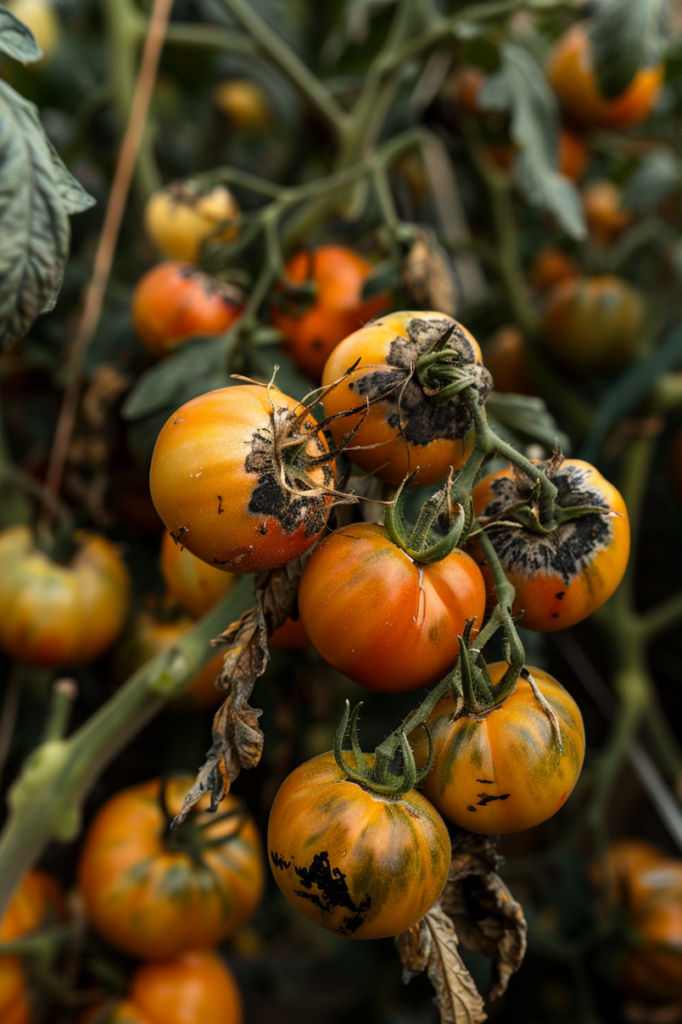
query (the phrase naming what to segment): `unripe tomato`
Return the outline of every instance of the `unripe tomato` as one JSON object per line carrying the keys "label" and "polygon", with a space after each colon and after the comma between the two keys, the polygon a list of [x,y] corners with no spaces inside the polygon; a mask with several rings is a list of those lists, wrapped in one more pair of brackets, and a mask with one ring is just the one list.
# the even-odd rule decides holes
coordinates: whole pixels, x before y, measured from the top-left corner
{"label": "unripe tomato", "polygon": [[610,373],[627,366],[636,357],[641,341],[645,312],[644,305],[638,292],[623,279],[611,274],[563,281],[548,296],[541,323],[541,344],[563,368],[579,375],[586,376]]}
{"label": "unripe tomato", "polygon": [[135,331],[142,342],[157,357],[172,351],[191,338],[201,335],[218,334],[228,329],[242,313],[244,307],[243,294],[233,286],[222,284],[204,273],[193,263],[165,262],[151,269],[139,281],[132,295],[131,312]]}
{"label": "unripe tomato", "polygon": [[493,377],[494,390],[501,393],[513,393],[531,396],[538,396],[538,388],[531,375],[523,333],[514,325],[507,325],[498,329],[485,347],[483,355],[485,365]]}
{"label": "unripe tomato", "polygon": [[[496,551],[506,575],[515,588],[514,614],[524,613],[519,621],[523,627],[540,631],[553,631],[566,628],[588,617],[614,593],[624,574],[629,557],[630,531],[626,507],[620,493],[590,464],[578,459],[566,459],[550,477],[558,490],[557,507],[594,506],[604,509],[604,513],[588,514],[561,524],[550,534],[540,534],[523,525],[501,526],[488,529],[488,536]],[[505,520],[505,511],[529,498],[532,484],[523,480],[509,466],[484,478],[472,492],[475,514],[483,526],[497,519]],[[476,541],[471,544],[471,553],[481,566],[488,589],[489,606],[496,604],[493,577]]]}
{"label": "unripe tomato", "polygon": [[589,149],[584,137],[562,125],[559,132],[557,162],[560,173],[576,181],[581,178],[585,170],[589,157]]}
{"label": "unripe tomato", "polygon": [[127,1001],[116,1007],[109,1024],[240,1024],[243,1018],[240,993],[232,973],[222,959],[210,949],[185,953],[173,959],[159,963],[148,963],[139,968],[133,977]]}
{"label": "unripe tomato", "polygon": [[555,46],[547,66],[547,75],[565,114],[573,122],[586,128],[624,129],[640,122],[648,116],[657,101],[664,72],[664,65],[641,68],[625,91],[611,100],[600,93],[593,65],[589,35],[583,24],[577,23],[560,38]]}
{"label": "unripe tomato", "polygon": [[544,292],[563,281],[579,277],[580,271],[579,266],[559,249],[553,246],[547,246],[539,251],[532,261],[530,268],[530,279],[533,286],[538,292]]}
{"label": "unripe tomato", "polygon": [[202,616],[219,602],[234,584],[235,580],[231,574],[210,565],[198,558],[180,543],[174,539],[168,531],[164,531],[162,538],[160,557],[162,575],[168,590],[184,609],[197,618]]}
{"label": "unripe tomato", "polygon": [[[540,669],[527,667],[535,683],[554,712],[559,724],[560,740],[556,737],[550,718],[536,698],[527,679],[521,677],[513,694],[486,714],[458,714],[458,703],[448,697],[439,701],[427,721],[435,748],[433,767],[421,785],[426,796],[447,820],[474,832],[491,835],[512,833],[530,828],[550,818],[561,808],[572,791],[581,772],[584,757],[585,737],[581,713],[575,701],[556,679]],[[415,738],[415,759],[419,765],[425,763],[427,745],[421,729]],[[488,666],[492,683],[498,683],[508,668],[507,662],[498,662]]]}
{"label": "unripe tomato", "polygon": [[415,362],[443,337],[452,332],[446,346],[459,352],[462,365],[478,374],[484,399],[492,386],[490,376],[483,367],[479,346],[471,334],[451,317],[435,312],[397,312],[382,317],[350,335],[333,351],[325,367],[322,380],[323,386],[330,385],[341,378],[359,360],[359,365],[323,398],[326,416],[342,416],[330,422],[329,429],[339,445],[354,428],[358,427],[347,453],[354,463],[383,480],[398,485],[410,473],[417,471],[413,485],[433,483],[462,466],[473,447],[474,435],[468,409],[457,396],[441,404],[433,402],[414,372]]}
{"label": "unripe tomato", "polygon": [[[221,805],[221,815],[208,814],[209,796],[202,798],[199,807],[175,833],[170,832],[161,802],[162,784],[158,779],[120,791],[103,805],[89,828],[81,852],[78,877],[87,917],[109,942],[130,954],[158,961],[189,950],[211,946],[230,936],[252,915],[261,898],[264,870],[260,839],[253,820],[241,800],[229,792]],[[163,782],[166,807],[170,818],[177,814],[193,779],[182,775]]]}
{"label": "unripe tomato", "polygon": [[47,63],[58,44],[61,31],[61,24],[54,5],[50,0],[6,0],[4,6],[29,28],[32,32],[43,53],[43,61]]}
{"label": "unripe tomato", "polygon": [[605,247],[611,244],[618,235],[634,221],[633,213],[621,205],[622,190],[609,180],[597,180],[585,186],[582,193],[583,205],[587,224],[591,238],[598,245]]}
{"label": "unripe tomato", "polygon": [[332,753],[324,753],[301,765],[283,781],[270,812],[267,843],[273,876],[284,895],[297,910],[331,932],[350,938],[367,939],[395,936],[418,922],[440,896],[447,880],[452,852],[446,827],[434,808],[414,789],[399,797],[382,796],[349,779],[337,765]]}
{"label": "unripe tomato", "polygon": [[235,127],[244,131],[259,133],[271,128],[273,121],[273,111],[263,89],[253,80],[242,78],[234,78],[217,82],[212,91],[212,100],[215,105]]}
{"label": "unripe tomato", "polygon": [[385,293],[363,302],[362,288],[372,269],[371,265],[355,251],[341,246],[329,245],[296,254],[287,264],[285,270],[286,278],[295,283],[312,282],[316,289],[316,296],[312,305],[299,315],[288,312],[286,307],[273,302],[271,316],[272,324],[283,333],[292,359],[297,368],[315,380],[319,380],[329,355],[343,339],[389,306],[391,297]]}
{"label": "unripe tomato", "polygon": [[[161,430],[153,454],[149,484],[155,505],[168,530],[185,548],[208,563],[231,572],[246,573],[266,571],[286,564],[309,548],[324,527],[332,497],[324,490],[335,483],[335,470],[327,463],[305,468],[305,460],[323,456],[329,451],[312,415],[297,423],[303,411],[301,404],[275,389],[248,385],[221,389],[195,398],[176,411]],[[291,440],[300,440],[301,452],[285,446]],[[287,479],[286,488],[282,482],[282,473]]]}
{"label": "unripe tomato", "polygon": [[119,634],[128,612],[130,581],[127,569],[115,546],[103,536],[79,531],[73,536],[78,548],[69,565],[59,565],[37,548],[31,532],[26,526],[14,526],[0,532],[0,646],[11,656],[30,665],[49,667],[87,663],[99,657]]}
{"label": "unripe tomato", "polygon": [[314,646],[328,662],[361,686],[387,692],[409,691],[432,683],[447,675],[459,656],[459,640],[468,619],[475,618],[479,629],[482,624],[485,606],[485,585],[479,569],[466,553],[456,548],[444,560],[420,567],[391,540],[384,527],[363,523],[347,526],[325,538],[309,558],[303,571],[298,598],[301,621]]}
{"label": "unripe tomato", "polygon": [[149,237],[167,259],[195,263],[199,261],[202,244],[209,239],[216,242],[226,242],[235,237],[238,231],[235,221],[240,211],[236,198],[227,187],[219,185],[206,192],[198,191],[189,184],[176,181],[153,194],[147,202],[144,215],[145,224]]}

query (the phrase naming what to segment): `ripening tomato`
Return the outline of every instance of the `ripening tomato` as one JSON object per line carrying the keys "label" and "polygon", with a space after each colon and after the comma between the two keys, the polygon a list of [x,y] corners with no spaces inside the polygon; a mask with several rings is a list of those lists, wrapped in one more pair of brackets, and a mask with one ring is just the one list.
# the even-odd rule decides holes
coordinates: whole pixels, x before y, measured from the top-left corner
{"label": "ripening tomato", "polygon": [[300,619],[301,618],[293,619],[289,616],[282,625],[271,634],[268,639],[268,645],[273,648],[285,650],[300,650],[310,646],[310,640]]}
{"label": "ripening tomato", "polygon": [[[567,521],[548,534],[540,534],[520,524],[508,527],[502,525],[488,530],[488,536],[516,593],[513,608],[514,614],[523,613],[520,626],[539,631],[553,631],[566,628],[588,617],[612,595],[623,577],[629,557],[630,531],[626,507],[620,493],[590,464],[578,459],[566,459],[550,476],[558,490],[557,507],[593,506],[605,510]],[[475,514],[483,526],[497,519],[505,520],[507,510],[529,498],[533,484],[507,467],[484,478],[472,492]],[[480,548],[474,539],[470,551],[482,567],[488,589],[489,607],[496,603],[493,580]]]}
{"label": "ripening tomato", "polygon": [[241,573],[262,572],[282,566],[308,549],[324,527],[332,499],[327,489],[335,483],[334,464],[314,462],[328,453],[327,445],[312,415],[301,420],[303,406],[274,388],[247,385],[221,389],[199,396],[177,410],[161,430],[153,453],[149,485],[154,503],[169,532],[198,558],[227,571]]}
{"label": "ripening tomato", "polygon": [[559,249],[553,246],[547,246],[539,251],[532,261],[530,268],[530,279],[533,286],[538,292],[544,292],[563,281],[578,277],[580,273],[579,266]]}
{"label": "ripening tomato", "polygon": [[459,639],[467,620],[475,618],[480,629],[485,609],[485,586],[480,570],[466,553],[456,548],[440,562],[419,566],[400,548],[394,544],[382,526],[363,523],[346,526],[326,537],[309,558],[303,571],[298,598],[301,621],[312,643],[328,662],[361,686],[387,692],[409,691],[439,680],[453,667],[459,654]]}
{"label": "ripening tomato", "polygon": [[494,390],[501,393],[513,393],[536,397],[539,392],[531,373],[523,333],[514,325],[505,325],[497,330],[484,348],[483,355],[485,366],[492,375]]}
{"label": "ripening tomato", "polygon": [[179,542],[174,539],[168,531],[164,531],[162,538],[160,557],[162,575],[165,583],[172,595],[186,611],[198,618],[202,616],[219,602],[234,584],[234,577],[229,573],[209,565],[194,555]]}
{"label": "ripening tomato", "polygon": [[129,603],[130,581],[127,569],[115,546],[103,536],[79,531],[73,536],[78,550],[68,565],[59,565],[37,548],[31,532],[27,526],[14,526],[0,532],[0,646],[11,656],[30,665],[49,667],[87,663],[99,657],[120,632],[127,614]]}
{"label": "ripening tomato", "polygon": [[[584,757],[585,737],[581,713],[575,701],[556,679],[540,669],[528,667],[527,671],[554,712],[559,725],[560,741],[555,734],[551,719],[536,698],[527,679],[521,676],[513,694],[487,713],[472,715],[459,713],[459,705],[449,697],[440,700],[427,720],[435,750],[433,766],[421,785],[426,796],[446,819],[473,832],[492,835],[522,831],[547,820],[561,808],[572,791],[581,772]],[[426,761],[427,745],[421,729],[414,734],[415,759],[418,765]],[[492,683],[499,682],[509,665],[499,661],[488,666]]]}
{"label": "ripening tomato", "polygon": [[207,240],[225,242],[235,237],[238,230],[235,222],[240,212],[236,199],[229,189],[221,185],[216,186],[208,191],[198,191],[187,182],[174,182],[154,193],[147,202],[144,215],[145,224],[149,237],[167,259],[196,263],[200,257],[202,244]]}
{"label": "ripening tomato", "polygon": [[332,753],[324,753],[301,765],[284,780],[275,798],[270,815],[267,844],[271,868],[280,890],[296,909],[326,929],[349,938],[368,939],[395,936],[418,922],[439,898],[447,880],[451,855],[450,841],[445,824],[428,801],[413,789],[401,796],[383,796],[349,779],[338,766]]}
{"label": "ripening tomato", "polygon": [[575,181],[581,178],[586,168],[589,157],[589,148],[583,136],[562,125],[559,131],[557,161],[559,172]]}
{"label": "ripening tomato", "polygon": [[682,861],[662,858],[655,862],[642,865],[631,874],[631,884],[636,895],[628,918],[638,938],[625,953],[622,966],[623,983],[628,992],[648,1001],[682,1001],[682,959],[679,954],[682,947]]}
{"label": "ripening tomato", "polygon": [[599,180],[589,183],[582,191],[583,206],[590,237],[598,246],[608,247],[622,231],[633,223],[634,217],[632,212],[622,206],[622,190],[609,180]]}
{"label": "ripening tomato", "polygon": [[[159,779],[121,790],[104,804],[89,827],[81,852],[78,877],[87,917],[108,941],[128,953],[148,959],[161,960],[189,950],[211,946],[230,936],[250,917],[261,899],[264,871],[260,839],[254,823],[243,802],[231,793],[226,795],[219,815],[208,814],[209,796],[202,798],[198,813],[192,812],[186,822],[171,834],[161,801],[163,787]],[[194,779],[183,775],[163,782],[165,803],[170,818],[177,814]]]}
{"label": "ripening tomato", "polygon": [[297,284],[310,280],[316,289],[315,299],[311,306],[298,315],[287,310],[285,297],[272,305],[271,318],[273,325],[281,331],[286,339],[288,352],[297,368],[315,380],[319,380],[329,355],[344,338],[387,308],[390,303],[390,296],[384,293],[365,301],[362,300],[362,288],[372,269],[371,265],[361,256],[352,250],[341,246],[329,245],[298,253],[286,264],[285,275],[288,280]]}
{"label": "ripening tomato", "polygon": [[[412,485],[421,485],[436,482],[462,466],[472,449],[474,437],[469,410],[458,396],[439,404],[436,400],[439,383],[426,377],[427,390],[416,376],[415,363],[446,337],[446,349],[459,353],[459,366],[466,366],[479,381],[483,402],[492,387],[492,380],[482,365],[480,348],[472,335],[454,319],[438,312],[396,312],[377,319],[349,336],[332,353],[325,367],[322,380],[324,387],[341,380],[323,399],[325,415],[339,417],[329,422],[329,429],[338,444],[357,427],[347,455],[357,466],[396,486],[410,473],[417,471]],[[341,381],[347,371],[359,360],[359,365]]]}
{"label": "ripening tomato", "polygon": [[61,26],[55,4],[49,0],[5,0],[4,6],[31,30],[43,53],[42,61],[47,64],[58,43],[61,33]]}
{"label": "ripening tomato", "polygon": [[231,285],[221,283],[204,273],[195,264],[178,262],[165,262],[154,267],[141,278],[133,293],[131,309],[135,331],[142,342],[157,357],[174,350],[181,344],[196,336],[218,334],[228,329],[242,313],[244,306],[243,292]]}
{"label": "ripening tomato", "polygon": [[254,80],[243,78],[233,78],[220,81],[212,89],[212,99],[214,104],[225,116],[232,126],[246,132],[261,133],[270,128],[273,122],[273,110],[262,88]]}
{"label": "ripening tomato", "polygon": [[586,278],[576,278],[563,281],[550,292],[542,317],[540,342],[561,367],[578,375],[587,376],[613,372],[630,364],[636,357],[640,348],[645,315],[644,305],[638,291],[621,278],[610,274]]}
{"label": "ripening tomato", "polygon": [[591,46],[588,32],[582,23],[576,23],[557,41],[547,66],[547,75],[560,103],[565,116],[578,125],[587,128],[623,129],[639,123],[646,118],[656,104],[663,78],[664,66],[643,67],[636,74],[629,86],[619,95],[610,99],[601,95],[592,61]]}
{"label": "ripening tomato", "polygon": [[665,858],[661,851],[650,843],[641,840],[624,838],[611,842],[608,847],[605,865],[597,863],[591,867],[590,875],[593,884],[600,889],[606,891],[609,903],[625,907],[631,913],[642,900],[643,887],[637,880],[644,873],[663,862]]}

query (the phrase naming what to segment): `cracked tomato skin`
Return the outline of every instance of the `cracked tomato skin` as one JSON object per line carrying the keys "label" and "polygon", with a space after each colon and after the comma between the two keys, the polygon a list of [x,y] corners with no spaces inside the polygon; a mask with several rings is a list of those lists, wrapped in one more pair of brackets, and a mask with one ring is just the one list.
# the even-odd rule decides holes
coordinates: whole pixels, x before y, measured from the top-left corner
{"label": "cracked tomato skin", "polygon": [[[543,632],[564,629],[586,619],[613,594],[625,573],[630,550],[630,527],[625,504],[619,492],[589,463],[576,459],[565,459],[553,481],[559,488],[558,505],[597,505],[616,515],[590,514],[563,524],[550,534],[540,535],[523,526],[489,528],[488,536],[496,550],[506,575],[516,590],[512,613],[522,615],[519,624],[525,628]],[[523,499],[510,466],[484,478],[473,491],[472,498],[476,517],[504,517],[504,508]],[[493,607],[496,602],[493,578],[479,545],[474,540],[468,549],[482,569],[488,591],[488,606]]]}
{"label": "cracked tomato skin", "polygon": [[451,855],[450,841],[444,822],[429,802],[414,789],[400,797],[381,796],[347,778],[330,751],[302,764],[285,779],[275,798],[270,815],[267,844],[271,869],[282,893],[297,910],[331,932],[353,939],[372,939],[394,936],[418,923],[440,896],[447,880]]}
{"label": "cracked tomato skin", "polygon": [[[77,879],[88,919],[108,941],[129,954],[152,960],[161,960],[189,950],[212,946],[233,934],[251,916],[260,901],[265,877],[260,838],[252,818],[239,799],[228,793],[221,805],[221,812],[233,811],[232,817],[222,818],[206,813],[210,798],[201,798],[200,812],[169,837],[160,800],[161,784],[157,779],[122,790],[103,805],[89,828],[81,852]],[[164,792],[169,815],[177,814],[194,779],[186,776],[169,779]],[[181,829],[206,825],[202,834],[206,841],[223,840],[215,845],[204,847],[198,857],[177,846]]]}
{"label": "cracked tomato skin", "polygon": [[[182,406],[170,417],[159,434],[153,454],[150,475],[150,489],[156,509],[172,536],[193,554],[209,564],[233,573],[257,573],[281,567],[308,550],[324,527],[332,498],[326,493],[294,495],[282,488],[274,453],[272,401],[279,419],[289,420],[302,411],[301,404],[273,388],[245,385],[225,388],[199,396]],[[311,457],[323,456],[329,451],[313,417],[307,416],[297,430],[302,442],[310,435],[306,450]],[[327,463],[312,467],[308,475],[315,488],[334,486],[335,470]],[[301,491],[310,490],[311,484],[301,480]]]}
{"label": "cracked tomato skin", "polygon": [[[434,764],[420,788],[446,820],[474,832],[491,835],[512,833],[533,827],[554,815],[570,795],[580,774],[584,758],[585,738],[582,716],[576,702],[556,679],[539,669],[528,667],[528,671],[558,719],[561,736],[561,750],[556,740],[550,719],[534,695],[529,682],[522,677],[512,695],[485,716],[455,716],[457,705],[451,698],[441,699],[427,720],[435,748]],[[427,741],[420,729],[415,736],[415,760],[419,766],[427,760]],[[498,683],[508,667],[504,661],[488,665],[492,683]]]}
{"label": "cracked tomato skin", "polygon": [[477,564],[463,551],[456,549],[439,562],[418,567],[408,555],[392,542],[384,527],[363,523],[344,527],[325,538],[308,559],[301,580],[298,598],[301,621],[313,645],[328,662],[361,686],[385,692],[409,691],[438,681],[452,669],[459,655],[459,640],[468,619],[475,618],[480,628],[485,610],[485,583]]}
{"label": "cracked tomato skin", "polygon": [[471,334],[449,316],[435,312],[409,312],[401,311],[383,316],[350,335],[334,349],[324,368],[322,383],[325,387],[339,380],[359,359],[360,365],[323,398],[325,415],[335,416],[364,406],[368,397],[373,401],[367,410],[335,419],[329,423],[329,429],[338,445],[359,424],[347,453],[348,457],[363,470],[396,486],[409,474],[418,470],[412,486],[434,483],[461,467],[472,450],[474,438],[468,415],[458,398],[437,406],[430,401],[414,375],[409,380],[411,367],[437,337],[454,326],[452,345],[460,349],[466,363],[482,365],[480,348]]}

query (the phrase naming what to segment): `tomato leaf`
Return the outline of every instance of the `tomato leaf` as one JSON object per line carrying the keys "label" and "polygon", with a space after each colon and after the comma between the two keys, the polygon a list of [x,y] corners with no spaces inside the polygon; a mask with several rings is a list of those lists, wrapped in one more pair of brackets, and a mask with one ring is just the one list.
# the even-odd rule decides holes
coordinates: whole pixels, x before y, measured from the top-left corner
{"label": "tomato leaf", "polygon": [[11,11],[0,5],[0,52],[1,52],[25,65],[37,61],[43,56],[43,52],[29,27],[19,20]]}
{"label": "tomato leaf", "polygon": [[536,442],[551,450],[557,442],[565,453],[570,451],[570,439],[562,432],[542,399],[528,396],[493,391],[486,402],[486,410],[497,430],[498,426],[503,437],[525,443]]}
{"label": "tomato leaf", "polygon": [[216,375],[225,364],[226,352],[223,336],[217,337],[213,336],[187,342],[170,357],[156,364],[140,376],[122,407],[122,416],[129,421],[136,421],[167,408],[169,416],[180,404],[207,391],[206,381],[210,378],[212,389],[232,383],[225,373],[223,385],[214,383]]}
{"label": "tomato leaf", "polygon": [[668,31],[668,0],[593,0],[590,9],[590,34],[594,67],[601,92],[608,98],[616,97],[628,87],[638,70],[643,66],[658,64],[662,60],[666,44]]}
{"label": "tomato leaf", "polygon": [[501,48],[501,69],[487,79],[478,95],[482,108],[494,110],[509,110],[511,114],[511,136],[519,150],[513,164],[514,181],[529,204],[551,212],[565,231],[572,237],[580,240],[586,237],[586,228],[579,194],[573,183],[556,170],[559,118],[558,104],[539,65],[525,49],[513,43],[505,42]]}
{"label": "tomato leaf", "polygon": [[636,169],[628,180],[622,193],[621,204],[624,208],[640,214],[650,212],[679,188],[682,181],[682,169],[679,162],[671,152],[657,150],[644,156]]}
{"label": "tomato leaf", "polygon": [[437,902],[421,921],[398,936],[398,948],[403,968],[403,979],[406,984],[418,974],[426,971],[436,993],[435,1002],[440,1014],[441,1024],[482,1024],[487,1018],[482,999],[458,951],[458,939],[450,919]]}
{"label": "tomato leaf", "polygon": [[527,928],[522,909],[497,874],[501,859],[486,836],[465,835],[453,840],[453,857],[448,881],[440,902],[444,911],[453,922],[458,936],[467,948],[483,953],[492,958],[492,981],[489,998],[494,999],[503,994],[513,973],[519,969],[525,955]]}
{"label": "tomato leaf", "polygon": [[401,283],[404,290],[407,308],[418,310],[435,310],[454,317],[458,304],[458,290],[454,270],[447,254],[439,243],[434,233],[427,228],[417,228],[414,241],[403,262],[401,278]]}
{"label": "tomato leaf", "polygon": [[[87,192],[76,178],[69,172],[52,144],[46,139],[47,144],[51,157],[56,187],[66,212],[71,215],[83,212],[96,204],[96,200]],[[35,111],[35,119],[38,126],[41,125]]]}

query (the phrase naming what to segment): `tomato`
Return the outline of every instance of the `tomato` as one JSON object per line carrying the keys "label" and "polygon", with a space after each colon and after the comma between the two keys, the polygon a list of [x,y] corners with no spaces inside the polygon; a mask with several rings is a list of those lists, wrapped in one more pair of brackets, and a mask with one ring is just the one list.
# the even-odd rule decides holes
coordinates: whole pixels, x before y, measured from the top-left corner
{"label": "tomato", "polygon": [[638,292],[623,279],[611,274],[563,281],[550,292],[542,317],[540,342],[562,368],[581,376],[597,375],[613,372],[630,364],[638,354],[645,317],[644,305]]}
{"label": "tomato", "polygon": [[324,369],[322,382],[325,387],[340,379],[359,359],[360,364],[323,399],[326,416],[334,416],[363,407],[369,398],[369,410],[331,420],[329,428],[338,444],[360,423],[347,454],[357,466],[396,486],[411,472],[417,471],[413,485],[433,483],[462,466],[472,449],[474,438],[469,411],[457,396],[442,404],[432,401],[414,373],[415,362],[445,335],[453,331],[446,348],[458,350],[465,365],[477,367],[486,398],[492,383],[482,364],[480,349],[472,335],[452,318],[438,312],[397,312],[382,317],[349,336],[333,351]]}
{"label": "tomato", "polygon": [[584,187],[582,194],[583,204],[587,224],[591,238],[598,246],[607,247],[626,228],[631,225],[634,219],[633,213],[622,206],[621,201],[622,191],[615,184],[607,180],[597,180]]}
{"label": "tomato", "polygon": [[442,561],[420,566],[392,542],[384,527],[364,523],[347,526],[325,538],[309,558],[303,571],[298,598],[301,621],[314,646],[328,662],[358,684],[374,690],[397,692],[415,689],[443,678],[454,665],[459,654],[459,639],[467,620],[475,617],[480,628],[485,610],[485,586],[480,570],[466,553],[456,548]]}
{"label": "tomato", "polygon": [[133,293],[131,310],[135,331],[142,342],[155,356],[161,356],[177,348],[180,344],[200,335],[218,334],[228,329],[242,313],[244,306],[242,292],[232,286],[224,285],[205,274],[195,264],[178,262],[164,262],[148,271],[139,281]]}
{"label": "tomato", "polygon": [[575,262],[568,257],[560,250],[553,246],[547,246],[539,251],[533,260],[530,269],[530,279],[533,286],[537,291],[544,292],[563,281],[578,277],[580,272],[579,268]]}
{"label": "tomato", "polygon": [[168,531],[164,531],[162,539],[160,556],[162,573],[164,581],[170,592],[186,611],[198,618],[202,616],[222,599],[235,582],[231,574],[209,565],[194,555],[180,543],[175,540]]}
{"label": "tomato", "polygon": [[130,587],[129,572],[115,546],[103,536],[79,531],[73,536],[78,550],[69,565],[60,565],[36,548],[31,531],[25,526],[13,526],[0,532],[0,646],[11,656],[30,665],[49,667],[88,663],[100,656],[119,634],[128,611]]}
{"label": "tomato", "polygon": [[557,161],[559,172],[575,181],[581,178],[586,168],[589,157],[589,151],[588,146],[583,136],[562,125],[559,132]]}
{"label": "tomato", "polygon": [[664,66],[644,67],[639,70],[630,84],[621,94],[611,99],[604,97],[600,92],[592,62],[591,47],[588,32],[583,24],[577,22],[558,41],[554,48],[547,66],[547,75],[567,118],[576,124],[585,128],[625,129],[644,120],[656,104],[663,78]]}
{"label": "tomato", "polygon": [[[211,946],[230,936],[250,917],[261,899],[264,870],[260,839],[253,821],[242,801],[229,792],[221,805],[221,812],[231,812],[230,818],[206,813],[210,797],[203,797],[199,809],[174,834],[169,832],[161,803],[161,781],[155,780],[121,790],[104,804],[91,824],[82,847],[77,879],[88,919],[108,941],[128,953],[157,961],[189,950]],[[186,776],[170,778],[164,785],[165,801],[170,816],[176,815],[194,779]]]}
{"label": "tomato", "polygon": [[624,986],[631,994],[653,1001],[678,1001],[682,999],[682,958],[679,953],[682,948],[682,860],[660,859],[650,864],[645,863],[631,875],[636,896],[630,915],[630,923],[637,935],[637,940],[625,953],[622,968]]}
{"label": "tomato", "polygon": [[479,103],[479,93],[487,77],[482,70],[470,65],[462,65],[457,67],[451,78],[448,89],[461,111],[471,115],[478,115],[482,113]]}
{"label": "tomato", "polygon": [[[588,514],[562,524],[545,536],[521,525],[489,528],[488,534],[508,578],[515,588],[514,614],[523,613],[520,626],[539,631],[553,631],[566,628],[588,617],[612,595],[623,577],[629,557],[630,531],[626,507],[620,493],[590,464],[576,459],[566,459],[550,476],[558,491],[557,507],[594,506],[604,509],[604,513]],[[488,520],[506,519],[505,511],[529,497],[532,484],[515,475],[510,466],[484,478],[473,491],[474,510],[484,526]],[[491,606],[496,601],[491,573],[475,541],[470,550],[483,569]]]}
{"label": "tomato", "polygon": [[385,293],[363,302],[362,288],[373,267],[357,253],[341,246],[329,245],[296,254],[286,265],[285,274],[288,280],[298,284],[309,280],[315,287],[316,293],[314,303],[299,316],[287,310],[285,298],[272,304],[271,321],[284,335],[289,353],[297,368],[315,380],[319,380],[328,357],[337,345],[350,333],[388,307],[391,298]]}
{"label": "tomato", "polygon": [[[433,766],[421,785],[426,796],[447,820],[475,832],[485,834],[506,834],[534,827],[554,815],[563,805],[577,782],[584,760],[585,737],[581,713],[575,701],[556,679],[540,669],[528,667],[528,671],[558,720],[561,743],[557,741],[550,718],[533,693],[530,683],[522,675],[512,696],[487,713],[474,715],[458,714],[458,703],[449,697],[440,700],[427,720],[435,750]],[[415,735],[415,760],[422,765],[426,758],[426,742],[420,729]],[[504,661],[488,665],[492,683],[498,683],[508,667]]]}
{"label": "tomato", "polygon": [[58,44],[61,33],[61,24],[54,4],[49,0],[5,0],[4,6],[30,29],[43,53],[42,61],[48,62]]}
{"label": "tomato", "polygon": [[281,626],[272,633],[268,639],[269,646],[273,648],[287,650],[300,650],[310,646],[310,640],[300,619],[293,619],[289,616]]}
{"label": "tomato", "polygon": [[664,856],[658,848],[641,840],[624,838],[609,843],[605,865],[595,864],[591,871],[592,882],[601,889],[606,889],[610,903],[623,906],[631,913],[637,904],[642,902],[643,887],[638,880],[641,874],[664,862]]}
{"label": "tomato", "polygon": [[524,338],[520,330],[511,324],[498,329],[484,348],[483,357],[486,367],[492,375],[494,390],[501,393],[513,393],[531,396],[538,396],[538,388],[531,375]]}
{"label": "tomato", "polygon": [[196,263],[200,257],[202,244],[207,240],[225,242],[235,237],[239,228],[233,223],[239,215],[239,206],[232,192],[224,186],[218,185],[208,191],[198,191],[187,183],[175,182],[159,190],[150,197],[145,208],[144,218],[148,236],[167,259]]}
{"label": "tomato", "polygon": [[[248,385],[221,389],[195,398],[174,413],[162,429],[157,440],[151,464],[150,487],[155,506],[169,531],[185,548],[208,563],[231,572],[246,573],[260,572],[283,566],[309,548],[324,527],[332,497],[324,490],[335,483],[335,470],[327,463],[306,468],[304,460],[326,455],[327,445],[311,415],[298,422],[303,410],[300,403],[274,389]],[[300,440],[303,451],[282,447],[294,440]],[[282,483],[282,473],[287,477],[286,488]]]}
{"label": "tomato", "polygon": [[446,827],[434,808],[414,789],[399,797],[382,796],[347,778],[330,753],[321,754],[300,766],[286,778],[275,798],[270,815],[267,844],[272,872],[281,891],[296,909],[326,929],[349,938],[368,939],[395,936],[418,922],[439,898],[447,880],[451,855],[450,842]]}
{"label": "tomato", "polygon": [[235,78],[222,80],[215,85],[212,91],[212,99],[214,104],[225,116],[233,126],[243,131],[260,133],[270,128],[273,122],[273,110],[262,88],[253,80]]}

